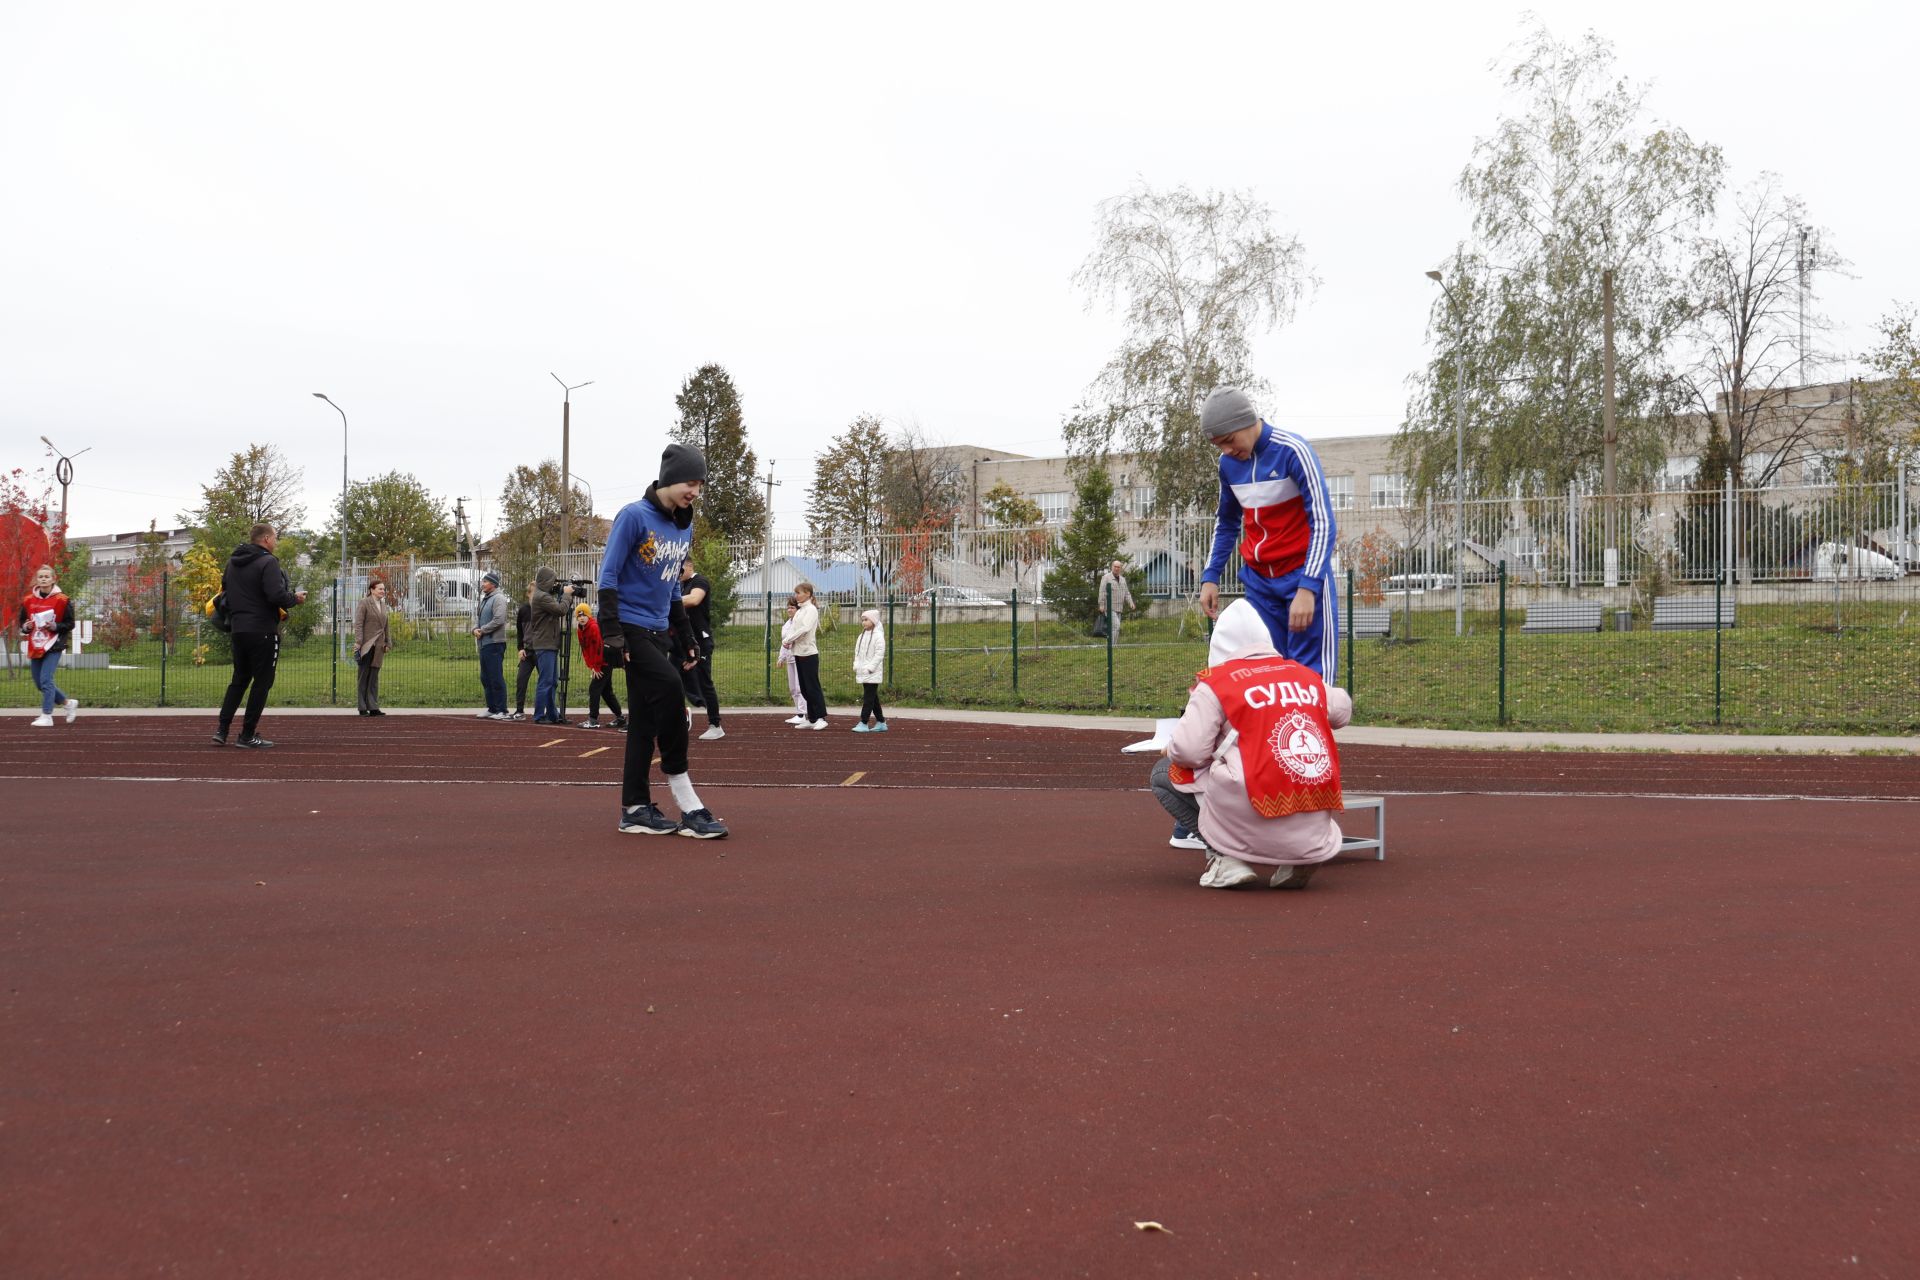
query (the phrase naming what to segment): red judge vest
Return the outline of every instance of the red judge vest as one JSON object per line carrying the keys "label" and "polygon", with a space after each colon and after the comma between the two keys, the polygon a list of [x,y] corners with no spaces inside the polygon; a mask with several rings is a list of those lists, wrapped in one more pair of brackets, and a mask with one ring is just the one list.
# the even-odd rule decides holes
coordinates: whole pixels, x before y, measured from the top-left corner
{"label": "red judge vest", "polygon": [[1199,680],[1215,692],[1231,727],[1240,735],[1238,745],[1250,804],[1262,817],[1275,818],[1305,812],[1344,809],[1337,751],[1327,713],[1327,690],[1320,676],[1301,664],[1276,656],[1235,660],[1199,673]]}

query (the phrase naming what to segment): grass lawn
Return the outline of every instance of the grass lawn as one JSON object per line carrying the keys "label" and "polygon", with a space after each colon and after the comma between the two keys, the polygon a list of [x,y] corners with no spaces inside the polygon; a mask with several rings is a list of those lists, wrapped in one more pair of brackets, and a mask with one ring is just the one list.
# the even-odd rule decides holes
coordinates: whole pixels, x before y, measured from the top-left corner
{"label": "grass lawn", "polygon": [[[1629,631],[1574,635],[1521,635],[1519,610],[1510,611],[1506,639],[1506,726],[1522,730],[1920,733],[1920,621],[1894,602],[1853,608],[1848,630],[1835,633],[1831,608],[1815,604],[1742,606],[1740,626],[1719,634],[1719,716],[1716,724],[1715,633]],[[1027,622],[1020,629],[1017,693],[1011,630],[1006,622],[939,625],[937,671],[930,627],[900,613],[893,628],[891,679],[881,696],[890,705],[1103,712],[1108,710],[1106,647],[1067,625]],[[1466,636],[1455,639],[1451,612],[1414,612],[1414,638],[1343,643],[1341,684],[1352,682],[1360,723],[1450,728],[1500,727],[1500,635],[1492,612],[1468,613]],[[1203,628],[1175,618],[1127,622],[1113,656],[1112,710],[1143,715],[1175,715],[1206,656]],[[387,656],[381,698],[388,706],[478,707],[480,696],[476,656],[462,636],[410,642]],[[113,656],[126,670],[61,670],[60,686],[89,705],[104,708],[160,704],[160,646],[150,640]],[[327,637],[285,647],[271,703],[289,707],[351,704],[356,673],[350,661],[334,666]],[[734,627],[721,637],[715,675],[725,705],[765,704],[768,681],[760,627]],[[229,678],[224,662],[196,667],[176,653],[166,667],[166,705],[215,707]],[[830,702],[858,704],[850,657],[857,627],[842,623],[822,640],[822,678]],[[23,669],[0,681],[0,705],[19,707],[38,703]],[[785,673],[772,669],[772,702],[785,703]],[[570,702],[580,705],[586,682],[575,679]]]}

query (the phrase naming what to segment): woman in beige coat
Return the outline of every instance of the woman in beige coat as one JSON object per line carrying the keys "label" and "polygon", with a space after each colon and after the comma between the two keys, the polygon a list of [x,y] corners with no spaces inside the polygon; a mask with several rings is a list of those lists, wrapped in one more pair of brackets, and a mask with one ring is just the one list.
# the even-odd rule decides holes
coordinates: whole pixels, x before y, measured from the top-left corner
{"label": "woman in beige coat", "polygon": [[376,717],[385,713],[378,708],[378,685],[384,655],[391,647],[388,625],[388,613],[385,582],[375,578],[370,584],[368,594],[356,607],[354,619],[355,653],[358,666],[357,699],[359,715]]}

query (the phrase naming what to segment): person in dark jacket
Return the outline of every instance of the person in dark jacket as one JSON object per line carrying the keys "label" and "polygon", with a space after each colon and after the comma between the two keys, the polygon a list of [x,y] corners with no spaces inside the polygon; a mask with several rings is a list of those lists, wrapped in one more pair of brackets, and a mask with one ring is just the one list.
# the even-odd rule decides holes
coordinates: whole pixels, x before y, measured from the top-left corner
{"label": "person in dark jacket", "polygon": [[[561,620],[566,616],[574,590],[571,584],[565,584],[556,595],[557,574],[552,568],[543,566],[536,570],[534,588],[530,598],[530,627],[523,635],[523,645],[535,658],[539,672],[535,695],[534,723],[563,724],[558,712],[555,698],[557,684],[558,654],[561,641]],[[567,597],[564,604],[560,595]]]}
{"label": "person in dark jacket", "polygon": [[534,592],[534,585],[529,582],[526,593],[526,599],[516,610],[514,629],[518,659],[516,686],[515,709],[508,718],[512,720],[521,720],[525,718],[526,696],[530,676],[538,669],[532,651],[528,646],[528,634],[532,624],[531,600]]}
{"label": "person in dark jacket", "polygon": [[701,740],[716,740],[726,737],[721,722],[721,709],[712,674],[714,639],[711,628],[712,585],[709,579],[695,569],[690,556],[681,566],[681,587],[683,603],[699,647],[699,660],[694,668],[683,672],[683,685],[700,695],[688,699],[691,704],[703,708],[708,726]]}
{"label": "person in dark jacket", "polygon": [[237,546],[222,573],[222,587],[231,621],[233,676],[223,700],[213,742],[225,747],[234,715],[244,698],[247,704],[237,745],[250,748],[272,747],[273,743],[258,736],[258,726],[276,673],[282,614],[304,602],[307,593],[293,590],[274,553],[279,538],[273,525],[262,523],[252,526],[249,542]]}

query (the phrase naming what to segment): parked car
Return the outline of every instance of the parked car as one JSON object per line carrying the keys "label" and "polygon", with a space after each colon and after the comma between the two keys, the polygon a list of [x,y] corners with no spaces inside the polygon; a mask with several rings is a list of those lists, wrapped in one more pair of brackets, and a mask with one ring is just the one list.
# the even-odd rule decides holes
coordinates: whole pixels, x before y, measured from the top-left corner
{"label": "parked car", "polygon": [[1418,595],[1428,590],[1451,591],[1456,584],[1453,574],[1435,573],[1394,574],[1382,583],[1382,590],[1390,594],[1408,593]]}
{"label": "parked car", "polygon": [[923,604],[937,601],[940,606],[951,607],[1005,607],[1007,602],[969,587],[943,584],[928,588],[912,597],[915,602]]}
{"label": "parked car", "polygon": [[1815,553],[1813,577],[1818,580],[1896,580],[1905,576],[1900,565],[1890,557],[1862,547],[1828,542],[1820,544]]}

